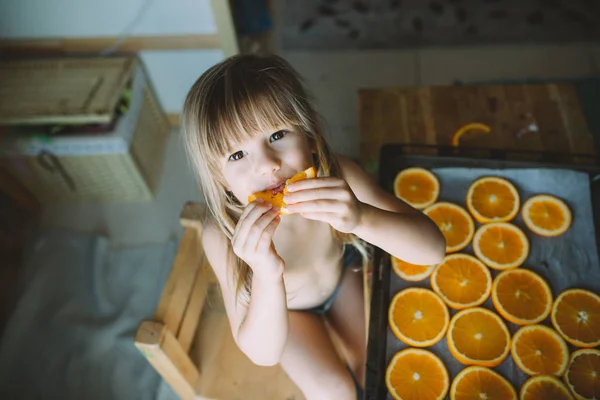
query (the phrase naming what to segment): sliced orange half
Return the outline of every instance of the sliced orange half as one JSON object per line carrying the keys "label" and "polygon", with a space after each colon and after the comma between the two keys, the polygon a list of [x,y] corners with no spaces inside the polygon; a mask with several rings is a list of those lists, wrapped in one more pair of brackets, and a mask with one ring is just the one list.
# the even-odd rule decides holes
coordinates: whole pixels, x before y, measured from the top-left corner
{"label": "sliced orange half", "polygon": [[592,292],[581,289],[570,289],[561,293],[556,299],[552,308],[551,317],[552,323],[556,330],[570,343],[579,347],[595,347],[600,346],[600,296]]}
{"label": "sliced orange half", "polygon": [[455,309],[462,309],[477,306],[481,304],[489,297],[492,287],[492,278],[489,269],[480,261],[471,255],[459,253],[446,256],[441,264],[436,267],[431,277],[431,285],[434,291],[451,307]]}
{"label": "sliced orange half", "polygon": [[562,234],[567,231],[571,224],[572,220],[571,212],[565,202],[553,196],[547,195],[537,195],[528,199],[524,204],[522,210],[522,216],[525,223],[530,230],[539,235],[544,236],[557,236]]}
{"label": "sliced orange half", "polygon": [[512,183],[505,179],[496,177],[485,177],[476,180],[469,188],[466,199],[467,208],[476,220],[481,223],[500,222],[507,222],[513,219],[518,213],[520,204],[519,197],[517,190]]}
{"label": "sliced orange half", "polygon": [[473,249],[478,258],[491,268],[502,270],[516,268],[522,265],[529,255],[529,241],[523,232],[517,227],[509,223],[489,223],[481,226],[474,235],[473,242]]}
{"label": "sliced orange half", "polygon": [[564,378],[566,384],[574,395],[576,399],[585,400],[595,400],[600,399],[600,351],[596,349],[581,349],[576,351],[571,355],[571,359]]}
{"label": "sliced orange half", "polygon": [[488,368],[477,366],[473,366],[463,369],[454,379],[450,391],[450,400],[517,400],[517,394],[514,388],[506,379],[496,372]]}
{"label": "sliced orange half", "polygon": [[394,183],[394,191],[396,196],[410,205],[415,208],[420,209],[426,208],[435,202],[439,196],[440,188],[439,182],[436,176],[428,170],[422,168],[415,167],[402,170],[396,177]]}
{"label": "sliced orange half", "polygon": [[520,328],[513,337],[511,347],[511,354],[513,359],[519,368],[528,375],[546,374],[560,376],[564,374],[569,362],[569,351],[566,343],[562,337],[554,330],[543,325],[531,325]]}
{"label": "sliced orange half", "polygon": [[449,387],[449,375],[442,361],[435,355],[429,351],[421,349],[409,348],[397,353],[390,362],[386,370],[386,385],[391,396],[396,400],[441,400],[445,398]]}
{"label": "sliced orange half", "polygon": [[439,202],[429,207],[423,211],[438,227],[444,236],[446,241],[446,252],[450,253],[459,251],[465,248],[470,242],[473,237],[475,228],[473,220],[467,211],[463,208],[455,204],[447,202]]}
{"label": "sliced orange half", "polygon": [[573,400],[573,397],[571,393],[564,383],[554,376],[548,375],[537,375],[528,379],[522,386],[520,392],[520,400]]}
{"label": "sliced orange half", "polygon": [[536,324],[542,321],[549,315],[552,308],[553,298],[550,288],[543,278],[534,272],[524,268],[515,269],[503,271],[495,278],[492,289],[492,299],[494,306],[499,314],[510,322],[520,325]]}
{"label": "sliced orange half", "polygon": [[510,334],[505,324],[499,316],[484,308],[476,307],[459,311],[451,320],[446,338],[449,350],[458,361],[465,365],[478,365],[492,367],[499,365],[507,356],[510,350]]}
{"label": "sliced orange half", "polygon": [[397,275],[401,278],[407,281],[420,281],[425,279],[430,276],[433,271],[434,266],[426,266],[409,263],[399,259],[391,255],[391,260],[392,268]]}
{"label": "sliced orange half", "polygon": [[390,328],[399,339],[410,346],[419,347],[426,347],[431,346],[440,341],[443,337],[447,330],[449,322],[449,313],[447,307],[439,296],[430,290],[422,288],[409,288],[403,290],[395,295],[392,300],[389,307],[388,320]]}

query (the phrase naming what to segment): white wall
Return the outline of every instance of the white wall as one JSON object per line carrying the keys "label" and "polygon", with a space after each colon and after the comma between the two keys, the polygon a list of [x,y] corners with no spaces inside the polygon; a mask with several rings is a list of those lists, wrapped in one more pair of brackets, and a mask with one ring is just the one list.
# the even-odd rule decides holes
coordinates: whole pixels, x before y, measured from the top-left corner
{"label": "white wall", "polygon": [[163,107],[167,113],[180,113],[187,93],[190,88],[200,75],[210,67],[223,59],[223,53],[219,50],[206,50],[202,51],[147,51],[139,53],[149,74],[152,78],[154,88],[158,94],[160,100]]}
{"label": "white wall", "polygon": [[[0,38],[74,38],[112,36],[118,36],[124,33],[141,36],[216,34],[217,29],[209,0],[0,0]],[[190,51],[147,51],[140,54],[158,93],[159,100],[167,113],[179,113],[188,90],[201,73],[224,57],[220,50],[192,50]]]}
{"label": "white wall", "polygon": [[136,16],[141,15],[140,21],[130,33],[137,35],[202,34],[211,34],[217,31],[209,0],[0,0],[0,37],[93,37],[118,35]]}

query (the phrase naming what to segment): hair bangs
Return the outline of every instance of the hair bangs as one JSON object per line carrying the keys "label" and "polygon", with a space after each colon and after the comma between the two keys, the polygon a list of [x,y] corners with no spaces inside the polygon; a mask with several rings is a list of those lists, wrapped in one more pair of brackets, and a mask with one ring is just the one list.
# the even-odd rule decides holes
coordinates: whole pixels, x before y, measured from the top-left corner
{"label": "hair bangs", "polygon": [[218,157],[225,156],[241,143],[263,133],[273,131],[282,127],[289,127],[306,129],[305,115],[299,114],[299,106],[292,101],[293,93],[280,92],[281,88],[276,88],[260,85],[252,85],[242,82],[236,82],[242,85],[224,85],[223,91],[214,97],[209,107],[211,110],[205,115],[210,118],[208,130],[210,134],[205,137],[206,141],[205,145],[208,153]]}

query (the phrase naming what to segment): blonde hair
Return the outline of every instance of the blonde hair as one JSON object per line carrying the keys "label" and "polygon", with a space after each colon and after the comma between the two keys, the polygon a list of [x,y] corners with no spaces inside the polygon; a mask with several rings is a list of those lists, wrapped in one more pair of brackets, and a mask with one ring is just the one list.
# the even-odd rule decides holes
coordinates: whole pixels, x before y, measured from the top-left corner
{"label": "blonde hair", "polygon": [[[237,55],[226,59],[207,70],[195,83],[189,91],[183,110],[182,120],[185,148],[205,197],[211,218],[230,241],[244,206],[226,189],[226,183],[221,171],[220,161],[230,147],[270,128],[281,126],[293,127],[305,135],[314,150],[318,175],[340,177],[341,173],[337,158],[322,134],[323,128],[318,115],[315,111],[300,76],[287,61],[276,55]],[[249,302],[252,276],[251,268],[235,255],[230,247],[228,257],[234,257],[233,277],[236,283],[236,296]],[[340,242],[354,245],[366,259],[365,245],[355,236],[333,231]]]}

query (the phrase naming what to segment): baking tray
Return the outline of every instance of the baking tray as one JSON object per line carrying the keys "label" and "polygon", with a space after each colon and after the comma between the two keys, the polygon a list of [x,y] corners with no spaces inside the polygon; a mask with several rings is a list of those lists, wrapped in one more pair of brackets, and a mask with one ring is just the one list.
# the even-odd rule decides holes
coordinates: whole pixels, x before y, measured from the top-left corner
{"label": "baking tray", "polygon": [[[389,144],[382,148],[380,161],[379,182],[384,189],[393,193],[393,181],[399,171],[409,167],[421,167],[429,169],[458,167],[459,168],[479,168],[504,170],[515,169],[550,169],[571,170],[585,173],[589,178],[593,224],[595,234],[595,247],[594,251],[597,255],[599,246],[600,208],[600,167],[597,159],[588,156],[583,164],[573,163],[583,161],[579,155],[558,154],[520,151],[510,151],[470,148],[458,149],[450,147],[437,147],[429,146]],[[389,302],[394,293],[390,290],[394,279],[399,279],[392,273],[389,256],[385,252],[377,248],[373,257],[373,276],[366,372],[365,393],[364,400],[381,400],[390,398],[385,383],[385,372],[388,360],[388,340],[394,336],[389,330],[387,319]],[[507,323],[512,335],[518,326]],[[579,287],[589,287],[587,282],[580,282]],[[456,310],[449,309],[453,315]],[[448,368],[452,379],[454,375]],[[595,265],[596,270],[600,266]]]}

